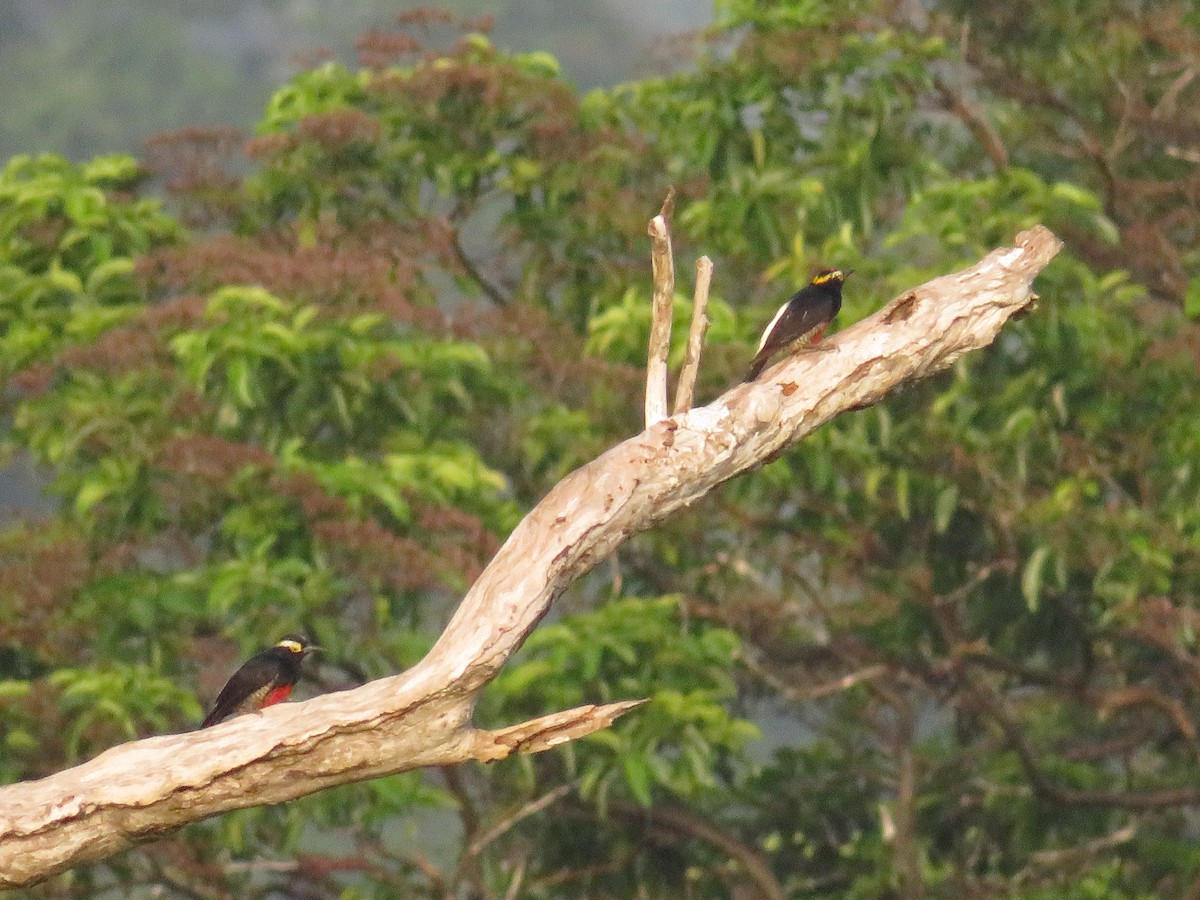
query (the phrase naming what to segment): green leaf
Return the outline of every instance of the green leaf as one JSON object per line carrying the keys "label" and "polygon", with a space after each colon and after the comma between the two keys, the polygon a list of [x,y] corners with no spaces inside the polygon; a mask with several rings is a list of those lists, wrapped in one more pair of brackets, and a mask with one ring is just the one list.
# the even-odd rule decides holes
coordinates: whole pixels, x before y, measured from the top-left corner
{"label": "green leaf", "polygon": [[61,267],[56,261],[46,274],[47,281],[56,288],[68,293],[75,295],[83,292],[83,283],[79,275],[73,271]]}
{"label": "green leaf", "polygon": [[907,521],[911,518],[910,497],[910,479],[908,470],[902,469],[895,473],[895,496],[897,509],[902,519]]}
{"label": "green leaf", "polygon": [[935,506],[935,531],[940,534],[945,532],[949,526],[952,517],[957,507],[958,495],[958,485],[951,484],[943,488],[938,495]]}
{"label": "green leaf", "polygon": [[626,782],[634,799],[644,807],[648,807],[652,804],[651,785],[652,771],[647,757],[641,753],[631,751],[624,754],[621,759]]}
{"label": "green leaf", "polygon": [[1050,547],[1046,545],[1041,545],[1031,555],[1024,568],[1021,579],[1021,589],[1028,608],[1032,612],[1036,612],[1039,605],[1044,566],[1050,552]]}
{"label": "green leaf", "polygon": [[1195,319],[1200,318],[1200,278],[1194,278],[1189,280],[1186,291],[1185,296],[1184,306],[1186,314],[1190,319]]}
{"label": "green leaf", "polygon": [[542,50],[523,54],[518,57],[518,63],[523,70],[531,74],[539,75],[548,78],[557,78],[561,73],[561,67],[558,60],[550,53]]}
{"label": "green leaf", "polygon": [[116,185],[127,183],[136,179],[139,173],[139,166],[137,161],[133,156],[123,155],[112,155],[98,157],[84,164],[81,169],[83,177],[89,182],[110,182]]}
{"label": "green leaf", "polygon": [[114,487],[109,481],[89,480],[81,487],[76,496],[74,505],[76,514],[81,516],[85,515],[96,505],[113,493]]}
{"label": "green leaf", "polygon": [[249,364],[245,358],[235,358],[230,363],[227,377],[234,394],[243,407],[252,407],[256,405],[253,387],[253,377],[251,373]]}

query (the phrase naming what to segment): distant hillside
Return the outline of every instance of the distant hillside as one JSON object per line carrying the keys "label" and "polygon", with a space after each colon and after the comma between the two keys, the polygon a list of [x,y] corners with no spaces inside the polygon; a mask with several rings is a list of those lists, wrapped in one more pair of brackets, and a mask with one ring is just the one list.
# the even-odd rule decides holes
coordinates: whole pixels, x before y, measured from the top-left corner
{"label": "distant hillside", "polygon": [[[54,0],[15,0],[10,14],[0,18],[0,113],[0,161],[18,153],[58,152],[80,161],[103,152],[136,151],[148,135],[180,127],[222,123],[250,129],[276,86],[322,49],[351,64],[356,37],[369,28],[386,28],[408,4],[369,0],[349,4],[335,0],[268,2],[261,0],[112,0],[103,4],[83,4]],[[648,70],[654,63],[653,44],[665,34],[701,27],[712,20],[712,0],[661,0],[653,5],[623,0],[462,0],[438,4],[464,16],[494,16],[496,42],[517,50],[545,49],[558,57],[567,75],[583,88],[615,83]]]}

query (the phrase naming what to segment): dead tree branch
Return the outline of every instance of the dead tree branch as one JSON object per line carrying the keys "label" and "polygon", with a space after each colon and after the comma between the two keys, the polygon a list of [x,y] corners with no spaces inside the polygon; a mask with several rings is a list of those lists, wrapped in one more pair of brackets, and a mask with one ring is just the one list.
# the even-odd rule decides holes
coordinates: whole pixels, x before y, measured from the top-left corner
{"label": "dead tree branch", "polygon": [[694,392],[704,341],[709,324],[707,309],[713,266],[708,256],[701,256],[696,263],[696,280],[695,284],[692,316],[685,356],[681,369],[677,387],[674,411],[676,415],[686,412],[692,408]]}
{"label": "dead tree branch", "polygon": [[635,703],[582,707],[498,731],[479,731],[469,724],[477,696],[564,590],[626,539],[686,507],[722,483],[767,461],[842,412],[875,403],[895,387],[944,368],[968,352],[990,344],[1009,317],[1032,301],[1031,281],[1062,246],[1048,230],[1038,227],[1018,235],[1015,246],[996,250],[968,269],[915,288],[832,339],[839,353],[799,354],[783,361],[754,383],[737,386],[711,404],[658,422],[567,476],[526,516],[472,587],[433,650],[412,670],[347,691],[274,707],[201,732],[157,737],[118,746],[89,762],[40,780],[0,788],[0,887],[25,885],[227,810],[286,801],[324,788],[426,766],[498,759],[514,752],[535,752],[604,727]]}
{"label": "dead tree branch", "polygon": [[668,191],[659,214],[649,221],[648,230],[652,244],[653,298],[652,317],[649,337],[645,405],[645,424],[648,429],[667,418],[667,375],[673,312],[674,284],[673,255],[670,228],[670,218],[673,207],[675,193],[673,188]]}

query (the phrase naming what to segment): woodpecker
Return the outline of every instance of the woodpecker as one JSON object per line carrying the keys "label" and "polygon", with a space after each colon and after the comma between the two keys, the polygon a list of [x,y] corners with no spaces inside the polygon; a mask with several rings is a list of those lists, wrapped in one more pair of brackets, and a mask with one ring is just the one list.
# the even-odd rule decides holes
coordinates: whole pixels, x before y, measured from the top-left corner
{"label": "woodpecker", "polygon": [[287,635],[272,647],[253,656],[240,667],[222,688],[213,707],[199,728],[206,728],[219,723],[229,717],[257,711],[287,699],[300,676],[302,662],[309,655],[320,648],[309,643],[306,638],[298,635]]}
{"label": "woodpecker", "polygon": [[827,269],[819,272],[787,302],[783,304],[764,331],[753,360],[744,381],[750,382],[756,379],[766,366],[771,356],[780,350],[805,339],[813,346],[819,342],[826,328],[840,310],[842,301],[841,292],[843,283],[853,270],[837,270]]}

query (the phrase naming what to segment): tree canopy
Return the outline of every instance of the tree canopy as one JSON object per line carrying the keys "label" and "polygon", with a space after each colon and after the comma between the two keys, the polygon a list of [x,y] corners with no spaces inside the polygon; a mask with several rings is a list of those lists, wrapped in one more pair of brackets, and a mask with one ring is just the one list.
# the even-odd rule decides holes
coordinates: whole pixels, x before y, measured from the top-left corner
{"label": "tree canopy", "polygon": [[853,268],[840,321],[855,322],[908,288],[972,262],[1037,222],[1067,241],[1038,282],[1039,307],[947,371],[825,425],[798,446],[627,543],[568,591],[483,696],[474,719],[497,726],[577,705],[649,697],[613,726],[552,752],[477,767],[399,774],[209,820],[41,885],[42,896],[85,897],[108,891],[187,897],[720,897],[1183,896],[1200,881],[1194,838],[1200,506],[1197,217],[1200,15],[1187,3],[1024,3],[985,13],[966,3],[723,1],[716,25],[677,72],[580,96],[546,53],[509,53],[445,15],[415,12],[360,41],[361,68],[321,64],[276,91],[253,137],[199,128],[152,141],[144,159],[16,157],[0,172],[0,350],[10,458],[33,461],[55,502],[0,532],[0,779],[42,777],[130,738],[191,728],[237,662],[288,632],[302,631],[328,650],[301,694],[349,688],[416,663],[520,517],[566,474],[641,429],[641,385],[651,306],[645,221],[674,185],[676,260],[708,254],[716,266],[698,398],[711,399],[739,380],[773,308],[820,266]]}

